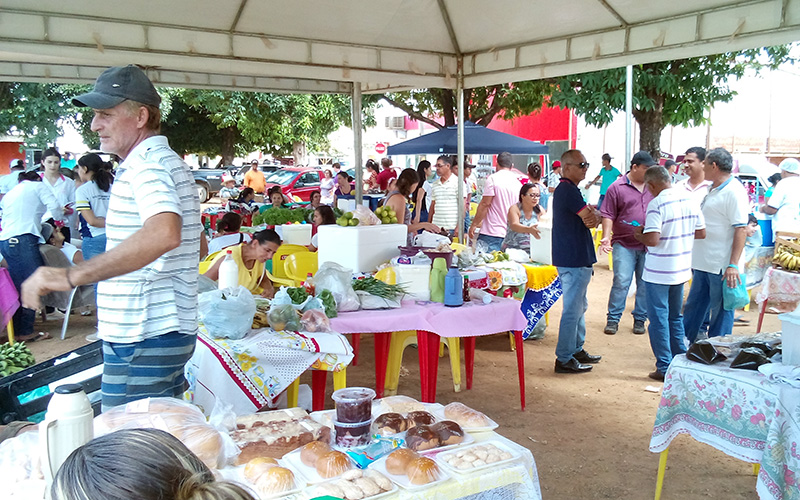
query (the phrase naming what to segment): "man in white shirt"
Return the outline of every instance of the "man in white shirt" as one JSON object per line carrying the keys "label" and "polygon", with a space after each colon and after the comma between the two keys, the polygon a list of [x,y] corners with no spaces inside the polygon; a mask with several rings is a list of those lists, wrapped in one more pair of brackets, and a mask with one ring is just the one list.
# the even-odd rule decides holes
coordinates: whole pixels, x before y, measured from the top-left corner
{"label": "man in white shirt", "polygon": [[655,166],[645,171],[644,178],[648,190],[655,196],[647,208],[645,224],[635,230],[634,237],[647,247],[643,276],[647,299],[650,344],[656,359],[656,370],[648,375],[651,379],[663,381],[667,369],[674,356],[685,352],[683,321],[681,311],[684,284],[692,277],[690,261],[694,240],[705,238],[705,224],[698,205],[690,202],[688,192],[671,187],[671,175],[665,167]]}
{"label": "man in white shirt", "polygon": [[773,231],[778,232],[800,232],[800,162],[793,158],[787,158],[781,162],[780,167],[781,180],[775,188],[766,204],[761,207],[760,211],[773,216]]}
{"label": "man in white shirt", "polygon": [[6,194],[15,186],[18,184],[18,179],[19,173],[24,171],[25,169],[24,161],[20,159],[11,160],[10,167],[10,173],[1,177],[0,178],[0,200]]}
{"label": "man in white shirt", "polygon": [[102,151],[124,157],[112,186],[106,222],[107,252],[68,269],[42,267],[22,285],[22,301],[27,307],[38,308],[40,296],[51,291],[67,291],[79,285],[98,282],[98,337],[103,340],[104,369],[101,386],[103,409],[148,397],[181,397],[185,389],[184,367],[194,351],[197,329],[197,272],[201,230],[199,202],[195,194],[193,177],[188,166],[168,145],[166,138],[160,135],[160,97],[144,72],[134,65],[107,69],[98,77],[93,91],[73,99],[74,105],[94,108],[92,130],[98,133]]}
{"label": "man in white shirt", "polygon": [[732,310],[724,310],[722,296],[724,286],[735,287],[740,283],[740,274],[743,270],[743,253],[746,237],[749,203],[744,187],[739,180],[731,175],[733,160],[731,154],[723,148],[717,148],[708,152],[704,161],[705,177],[713,183],[701,207],[706,226],[706,238],[695,242],[692,254],[693,275],[691,288],[684,308],[684,328],[686,337],[690,342],[694,342],[705,319],[709,316],[708,337],[731,335],[734,315]]}
{"label": "man in white shirt", "polygon": [[431,193],[431,206],[429,210],[429,219],[433,224],[442,228],[454,234],[458,226],[458,208],[459,204],[458,195],[458,180],[456,176],[452,175],[452,167],[453,161],[451,157],[447,155],[442,155],[438,157],[435,165],[436,171],[439,178],[432,184]]}
{"label": "man in white shirt", "polygon": [[704,170],[703,161],[705,160],[706,152],[705,148],[699,147],[692,147],[686,151],[684,159],[684,171],[689,177],[676,183],[675,187],[679,188],[688,192],[691,200],[695,201],[698,207],[701,205],[703,200],[708,193],[712,183],[710,180],[706,180]]}

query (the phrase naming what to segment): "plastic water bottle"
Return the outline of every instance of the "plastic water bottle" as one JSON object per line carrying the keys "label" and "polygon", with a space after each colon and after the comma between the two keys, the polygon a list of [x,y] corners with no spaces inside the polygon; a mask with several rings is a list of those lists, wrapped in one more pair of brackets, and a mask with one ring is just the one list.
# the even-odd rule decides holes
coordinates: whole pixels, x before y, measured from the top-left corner
{"label": "plastic water bottle", "polygon": [[219,268],[218,277],[218,287],[221,291],[225,289],[238,290],[239,285],[238,280],[238,276],[239,272],[238,267],[232,256],[232,250],[227,250],[226,255]]}
{"label": "plastic water bottle", "polygon": [[463,278],[456,265],[454,263],[450,268],[445,277],[445,287],[444,302],[445,306],[454,307],[458,307],[463,305]]}
{"label": "plastic water bottle", "polygon": [[445,296],[445,278],[447,273],[447,269],[445,259],[441,257],[434,259],[432,268],[430,274],[430,301],[437,302],[443,303]]}

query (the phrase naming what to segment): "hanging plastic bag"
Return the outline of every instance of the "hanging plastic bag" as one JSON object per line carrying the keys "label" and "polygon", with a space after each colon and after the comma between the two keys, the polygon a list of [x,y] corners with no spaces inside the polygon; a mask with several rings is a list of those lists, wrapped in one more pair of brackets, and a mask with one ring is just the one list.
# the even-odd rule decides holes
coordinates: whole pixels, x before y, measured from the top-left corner
{"label": "hanging plastic bag", "polygon": [[256,305],[254,297],[247,288],[241,286],[233,293],[220,290],[214,290],[200,294],[198,300],[198,313],[201,320],[204,324],[209,335],[214,338],[228,338],[236,340],[245,337],[250,330],[256,310]]}
{"label": "hanging plastic bag", "polygon": [[317,290],[329,290],[333,295],[336,302],[338,311],[353,311],[358,310],[360,306],[358,297],[352,287],[352,270],[333,262],[323,262],[314,277],[315,286]]}
{"label": "hanging plastic bag", "polygon": [[745,283],[745,275],[740,275],[740,280],[739,285],[733,288],[728,287],[727,284],[723,284],[723,308],[726,310],[733,310],[742,308],[750,303],[750,297],[747,291]]}

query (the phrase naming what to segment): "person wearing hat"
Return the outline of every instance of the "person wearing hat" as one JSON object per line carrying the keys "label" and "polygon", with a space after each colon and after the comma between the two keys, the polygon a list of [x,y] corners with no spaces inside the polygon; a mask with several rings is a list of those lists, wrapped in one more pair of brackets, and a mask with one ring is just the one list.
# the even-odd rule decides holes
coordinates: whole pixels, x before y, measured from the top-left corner
{"label": "person wearing hat", "polygon": [[18,179],[19,173],[25,170],[24,160],[19,159],[15,159],[10,161],[10,173],[4,176],[0,177],[0,199],[14,187],[19,183]]}
{"label": "person wearing hat", "polygon": [[73,98],[73,105],[95,109],[91,129],[99,135],[101,151],[122,157],[111,192],[106,220],[107,251],[68,269],[41,267],[22,285],[22,302],[27,308],[38,309],[41,296],[52,291],[67,291],[84,284],[97,283],[98,336],[103,342],[104,366],[101,385],[103,410],[145,397],[181,397],[185,388],[184,367],[194,351],[197,331],[197,287],[201,226],[199,201],[195,192],[195,182],[189,167],[169,146],[167,139],[160,134],[160,95],[140,67],[130,66],[109,68],[98,77],[91,92]]}
{"label": "person wearing hat", "polygon": [[258,160],[253,159],[250,164],[252,168],[245,174],[243,183],[245,187],[251,187],[255,193],[261,195],[265,194],[266,186],[266,180],[264,174],[260,171]]}
{"label": "person wearing hat", "polygon": [[602,167],[599,173],[594,180],[586,184],[585,189],[588,189],[602,179],[600,190],[600,195],[596,206],[598,210],[600,209],[608,189],[611,184],[622,175],[619,170],[612,166],[610,161],[612,158],[608,153],[602,154]]}
{"label": "person wearing hat", "polygon": [[549,193],[552,195],[559,184],[561,176],[561,163],[558,159],[552,163],[552,168],[550,173],[547,178],[547,185]]}
{"label": "person wearing hat", "polygon": [[761,207],[760,211],[766,214],[773,215],[773,231],[800,233],[800,162],[794,158],[786,158],[780,164],[780,170],[781,180],[776,186],[766,204]]}
{"label": "person wearing hat", "polygon": [[235,180],[230,174],[226,173],[221,176],[221,182],[222,186],[218,194],[222,205],[224,205],[231,199],[236,199],[239,195],[239,191],[235,185]]}
{"label": "person wearing hat", "polygon": [[609,186],[601,210],[603,235],[599,249],[603,253],[612,252],[612,258],[614,278],[608,301],[607,323],[604,329],[605,334],[612,335],[617,333],[619,323],[625,310],[628,292],[632,280],[635,276],[637,288],[633,312],[633,334],[646,334],[645,324],[647,317],[647,309],[645,287],[642,278],[644,267],[646,251],[645,245],[636,240],[634,233],[635,224],[644,225],[648,204],[654,198],[645,185],[644,174],[651,166],[657,164],[647,151],[639,151],[632,157],[630,171]]}
{"label": "person wearing hat", "polygon": [[734,311],[723,309],[723,286],[733,288],[739,285],[744,268],[744,250],[748,220],[749,200],[743,184],[732,176],[733,160],[731,154],[723,148],[717,148],[707,152],[704,162],[705,178],[713,183],[702,204],[701,211],[706,223],[706,238],[695,241],[692,253],[692,282],[684,310],[684,332],[691,344],[697,339],[702,325],[708,319],[708,337],[731,335],[734,321]]}

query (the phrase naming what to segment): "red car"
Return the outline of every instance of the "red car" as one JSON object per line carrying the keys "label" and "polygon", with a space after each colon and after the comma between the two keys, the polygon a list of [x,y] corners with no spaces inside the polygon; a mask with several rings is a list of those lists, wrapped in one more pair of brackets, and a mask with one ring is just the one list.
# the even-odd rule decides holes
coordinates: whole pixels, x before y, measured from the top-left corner
{"label": "red car", "polygon": [[267,177],[266,182],[267,190],[276,185],[281,186],[282,193],[294,201],[310,201],[311,192],[320,189],[320,185],[322,170],[312,167],[285,167],[276,171]]}

